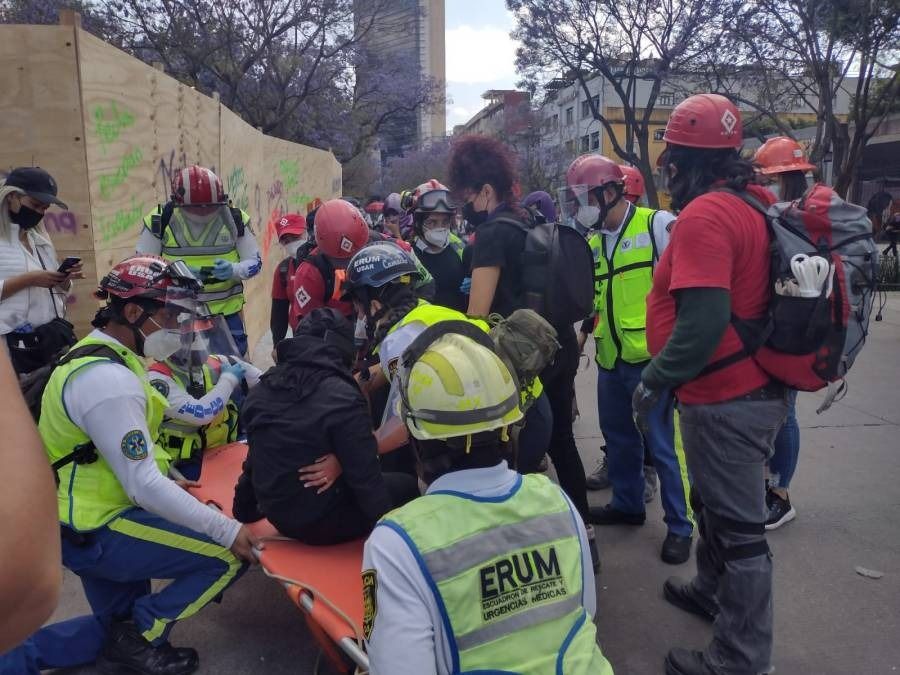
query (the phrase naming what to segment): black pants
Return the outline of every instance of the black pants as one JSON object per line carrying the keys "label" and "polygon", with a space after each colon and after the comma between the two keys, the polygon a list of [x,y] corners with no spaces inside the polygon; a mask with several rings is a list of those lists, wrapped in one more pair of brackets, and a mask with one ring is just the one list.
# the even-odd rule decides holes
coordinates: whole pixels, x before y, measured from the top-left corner
{"label": "black pants", "polygon": [[[302,524],[293,523],[288,519],[269,517],[270,521],[283,534],[310,545],[331,545],[350,541],[368,535],[375,523],[365,516],[349,492],[337,508],[333,509],[315,522]],[[419,496],[418,483],[416,479],[406,474],[387,472],[382,474],[394,508],[398,507]]]}
{"label": "black pants", "polygon": [[[587,517],[588,507],[584,469],[574,437],[572,414],[572,395],[579,362],[579,354],[575,330],[571,325],[562,329],[557,328],[559,341],[561,346],[554,361],[541,373],[540,377],[550,404],[553,419],[551,440],[548,452],[553,462],[560,485],[583,517]],[[522,472],[534,471],[537,467],[521,467]]]}

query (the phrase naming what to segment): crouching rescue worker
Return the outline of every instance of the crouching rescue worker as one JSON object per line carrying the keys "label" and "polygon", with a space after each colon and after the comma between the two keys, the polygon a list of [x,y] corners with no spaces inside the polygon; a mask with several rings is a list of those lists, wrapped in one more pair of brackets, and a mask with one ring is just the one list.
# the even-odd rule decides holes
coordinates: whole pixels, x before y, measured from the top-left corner
{"label": "crouching rescue worker", "polygon": [[576,509],[560,488],[541,474],[523,476],[509,469],[503,458],[508,426],[522,418],[517,380],[495,353],[489,336],[468,322],[445,321],[429,327],[404,351],[398,371],[403,417],[413,439],[421,479],[429,485],[426,495],[388,514],[378,524],[365,545],[363,565],[364,627],[372,675],[439,675],[462,672],[549,673],[611,675],[613,670],[598,646],[592,616],[596,609],[595,587],[585,527]]}
{"label": "crouching rescue worker", "polygon": [[[165,475],[170,461],[165,451],[154,443],[167,402],[149,383],[140,356],[164,361],[181,345],[181,323],[193,320],[194,299],[201,284],[184,264],[150,256],[134,256],[115,266],[101,281],[98,296],[109,301],[92,322],[96,329],[72,348],[78,353],[54,369],[43,393],[39,430],[57,476],[63,564],[80,578],[93,614],[47,626],[0,660],[0,673],[36,673],[41,669],[74,667],[96,662],[101,672],[130,672],[151,675],[180,675],[194,672],[200,663],[195,649],[171,647],[166,637],[176,621],[192,616],[229,587],[245,571],[244,561],[252,561],[253,538],[240,523],[200,503]],[[173,583],[153,593],[150,579],[171,579]]]}
{"label": "crouching rescue worker", "polygon": [[[182,344],[178,351],[166,360],[154,362],[149,368],[149,379],[151,386],[167,398],[168,404],[160,430],[159,443],[169,454],[173,463],[186,478],[194,480],[199,479],[204,451],[236,441],[238,437],[238,406],[231,397],[237,388],[248,389],[258,383],[262,371],[235,356],[237,351],[222,316],[203,316],[196,319],[190,333],[182,336]],[[228,354],[214,354],[210,352],[212,344],[231,346]]]}
{"label": "crouching rescue worker", "polygon": [[[317,308],[299,324],[295,337],[284,340],[277,346],[277,365],[263,376],[259,385],[250,392],[241,411],[248,432],[249,452],[235,493],[234,512],[238,519],[249,523],[266,516],[281,533],[312,545],[329,545],[365,536],[384,513],[418,496],[418,485],[413,476],[381,472],[367,402],[350,372],[355,356],[353,325],[334,308]],[[340,465],[343,473],[311,488],[300,469],[317,461]]]}

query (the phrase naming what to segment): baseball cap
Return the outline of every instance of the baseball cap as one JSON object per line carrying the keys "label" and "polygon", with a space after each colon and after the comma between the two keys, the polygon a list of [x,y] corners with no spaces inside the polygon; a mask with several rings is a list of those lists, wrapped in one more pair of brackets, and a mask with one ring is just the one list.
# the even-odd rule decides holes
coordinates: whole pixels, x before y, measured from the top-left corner
{"label": "baseball cap", "polygon": [[44,170],[39,167],[19,167],[12,170],[5,179],[5,185],[19,188],[32,198],[46,204],[55,204],[68,211],[67,205],[57,198],[58,187],[54,178]]}

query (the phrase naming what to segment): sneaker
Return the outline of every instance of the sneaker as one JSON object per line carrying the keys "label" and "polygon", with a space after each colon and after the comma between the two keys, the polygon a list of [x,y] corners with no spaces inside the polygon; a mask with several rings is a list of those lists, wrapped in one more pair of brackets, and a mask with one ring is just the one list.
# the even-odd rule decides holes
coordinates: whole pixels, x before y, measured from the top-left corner
{"label": "sneaker", "polygon": [[[586,477],[586,488],[592,490],[608,489],[611,485],[608,475],[608,466],[605,452],[604,451],[603,457],[598,466],[594,471]],[[605,446],[601,447],[605,451]]]}
{"label": "sneaker", "polygon": [[590,507],[588,518],[589,522],[596,525],[620,525],[642,526],[645,522],[646,516],[645,512],[637,513],[627,513],[619,510],[608,504],[601,507]]}
{"label": "sneaker", "polygon": [[601,564],[596,541],[595,530],[591,524],[586,524],[586,529],[593,570],[595,576],[599,574],[601,569]]}
{"label": "sneaker", "polygon": [[666,675],[715,675],[715,671],[709,666],[704,657],[702,652],[694,650],[690,650],[679,648],[674,648],[669,651],[665,660],[665,671]]}
{"label": "sneaker", "polygon": [[768,516],[765,525],[765,530],[774,530],[791,521],[796,517],[796,511],[791,504],[789,498],[784,499],[770,489],[766,495],[766,501],[768,509]]}
{"label": "sneaker", "polygon": [[644,465],[644,477],[645,481],[644,492],[644,502],[648,503],[652,501],[656,495],[658,490],[658,476],[655,467]]}
{"label": "sneaker", "polygon": [[142,636],[132,621],[114,622],[110,627],[105,645],[96,663],[99,672],[111,674],[122,672],[136,673],[140,675],[189,675],[199,668],[199,658],[197,652],[190,648],[174,648],[167,642],[155,647]]}

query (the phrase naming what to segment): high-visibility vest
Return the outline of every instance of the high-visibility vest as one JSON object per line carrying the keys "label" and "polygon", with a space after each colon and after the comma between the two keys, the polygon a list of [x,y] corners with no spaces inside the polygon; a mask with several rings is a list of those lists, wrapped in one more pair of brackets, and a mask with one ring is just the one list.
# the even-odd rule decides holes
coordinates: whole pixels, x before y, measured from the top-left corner
{"label": "high-visibility vest", "polygon": [[611,258],[607,255],[606,234],[596,232],[589,240],[595,262],[595,305],[597,321],[594,333],[596,345],[596,360],[601,368],[612,370],[619,359],[627,363],[636,364],[650,359],[646,341],[646,299],[652,287],[653,269],[657,256],[651,221],[657,211],[642,207],[633,207],[632,215],[620,232],[614,246]]}
{"label": "high-visibility vest", "polygon": [[[456,320],[467,321],[479,327],[487,333],[490,329],[488,323],[481,319],[471,318],[456,310],[442,306],[432,304],[420,299],[417,306],[409,312],[388,331],[388,335],[404,326],[414,322],[420,322],[429,327],[441,321]],[[536,377],[532,383],[519,383],[524,389],[522,393],[524,402],[527,395],[534,399],[540,396],[543,391],[543,387],[540,379]],[[384,373],[388,379],[392,379],[393,373]]]}
{"label": "high-visibility vest", "polygon": [[[163,419],[160,429],[159,443],[169,454],[173,462],[193,459],[208,448],[215,448],[237,440],[238,409],[233,401],[227,400],[218,414],[209,424],[201,426],[191,425],[169,417]],[[149,370],[165,375],[173,379],[195,398],[199,398],[212,390],[219,380],[222,363],[215,356],[209,356],[201,371],[203,380],[200,387],[194,387],[190,372],[170,362],[163,363],[157,362],[151,365]],[[195,388],[203,390],[194,393]]]}
{"label": "high-visibility vest", "polygon": [[[237,250],[238,229],[231,217],[231,209],[220,208],[216,216],[195,236],[182,208],[175,208],[162,234],[162,245],[161,256],[168,261],[181,260],[194,269],[211,268],[217,259],[222,259],[234,264],[240,262],[240,256]],[[239,279],[204,281],[202,292],[198,294],[198,301],[206,303],[213,314],[231,315],[240,311],[244,305],[243,282]],[[144,217],[145,227],[153,231],[152,221],[162,213],[158,210]],[[245,223],[249,221],[249,215],[240,211]]]}
{"label": "high-visibility vest", "polygon": [[[121,513],[134,505],[102,454],[98,453],[96,460],[89,463],[70,462],[58,470],[59,485],[57,489],[58,511],[60,522],[77,531],[90,531],[101,527]],[[65,383],[78,376],[78,371],[86,365],[99,361],[110,361],[101,357],[92,356],[74,359],[55,368],[43,393],[41,412],[38,428],[51,464],[68,455],[76,448],[92,442],[86,433],[68,417],[63,397]],[[141,381],[147,401],[146,406],[147,426],[151,438],[144,439],[139,431],[135,430],[122,439],[122,452],[134,459],[140,459],[142,455],[152,453],[161,472],[166,475],[169,464],[169,455],[155,443],[167,403],[166,398],[149,385],[143,364],[133,352],[118,343],[88,337],[79,341],[73,348],[91,345],[104,345],[117,352],[127,366]]]}
{"label": "high-visibility vest", "polygon": [[411,549],[440,608],[450,647],[453,673],[488,672],[534,675],[554,673],[569,675],[612,675],[612,669],[597,643],[595,626],[582,604],[583,575],[592,573],[584,568],[576,517],[559,488],[543,475],[518,476],[516,486],[506,497],[481,499],[457,492],[432,492],[388,513],[378,524],[395,530]]}

